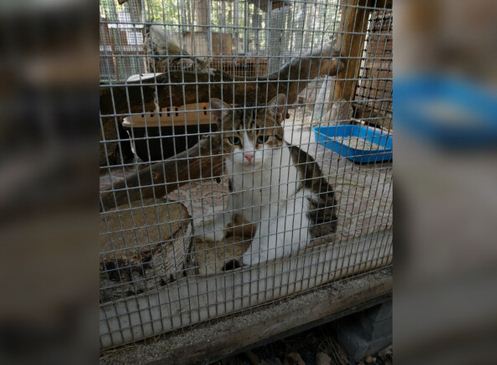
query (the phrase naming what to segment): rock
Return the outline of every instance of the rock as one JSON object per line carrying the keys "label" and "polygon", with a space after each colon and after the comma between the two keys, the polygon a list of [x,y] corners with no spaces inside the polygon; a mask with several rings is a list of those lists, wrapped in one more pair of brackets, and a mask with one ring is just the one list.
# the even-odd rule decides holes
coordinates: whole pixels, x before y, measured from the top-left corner
{"label": "rock", "polygon": [[370,355],[368,355],[365,359],[365,363],[369,364],[373,364],[375,361],[376,360],[375,357],[374,357]]}
{"label": "rock", "polygon": [[319,365],[331,365],[331,359],[327,354],[323,352],[320,352],[316,354],[316,364]]}
{"label": "rock", "polygon": [[391,345],[387,347],[379,352],[378,355],[380,357],[383,359],[390,358],[391,360],[393,351],[392,352],[392,347]]}
{"label": "rock", "polygon": [[341,320],[336,332],[337,339],[341,345],[346,351],[351,362],[365,361],[368,355],[375,354],[392,343],[392,313],[391,300],[384,303],[343,319]]}
{"label": "rock", "polygon": [[285,356],[285,358],[283,362],[283,365],[306,365],[299,353],[295,352],[291,352]]}

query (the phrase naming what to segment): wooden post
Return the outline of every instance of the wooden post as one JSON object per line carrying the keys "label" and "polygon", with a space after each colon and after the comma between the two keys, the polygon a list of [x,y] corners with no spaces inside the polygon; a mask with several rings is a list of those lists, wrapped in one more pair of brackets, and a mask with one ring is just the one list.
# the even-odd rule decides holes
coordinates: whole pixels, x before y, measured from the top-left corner
{"label": "wooden post", "polygon": [[[210,0],[196,0],[195,7],[196,7],[195,11],[200,30],[204,33],[206,37],[207,47],[207,54],[210,58],[212,55],[212,45],[210,23],[211,23],[210,18]],[[193,38],[195,43],[196,36],[194,31],[193,34]],[[193,53],[197,56],[199,55]]]}
{"label": "wooden post", "polygon": [[368,19],[372,9],[367,8],[368,2],[364,0],[342,0],[342,14],[340,28],[341,34],[338,40],[337,46],[340,50],[341,57],[345,57],[344,62],[345,66],[339,71],[335,85],[334,93],[330,93],[330,107],[333,102],[337,100],[343,100],[350,101],[354,98],[355,90],[359,73],[363,48],[368,25]]}

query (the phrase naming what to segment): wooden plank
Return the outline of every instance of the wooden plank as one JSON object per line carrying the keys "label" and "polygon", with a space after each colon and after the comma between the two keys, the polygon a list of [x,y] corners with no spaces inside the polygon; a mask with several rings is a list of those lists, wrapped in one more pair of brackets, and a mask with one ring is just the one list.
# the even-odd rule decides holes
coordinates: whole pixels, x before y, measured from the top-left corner
{"label": "wooden plank", "polygon": [[391,270],[387,269],[334,283],[322,289],[276,304],[257,309],[250,313],[185,330],[180,333],[165,336],[147,344],[139,344],[103,354],[101,364],[122,363],[184,364],[215,361],[219,359],[248,349],[301,331],[368,307],[383,301],[392,294],[392,279]]}
{"label": "wooden plank", "polygon": [[330,106],[334,101],[339,100],[351,101],[354,97],[355,89],[359,75],[361,59],[366,34],[368,25],[368,19],[371,9],[365,6],[364,0],[342,0],[342,14],[340,27],[341,33],[338,44],[340,45],[340,53],[345,59],[345,65],[339,71],[336,79],[334,93],[330,93]]}
{"label": "wooden plank", "polygon": [[168,108],[164,108],[160,114],[156,113],[143,113],[139,115],[135,115],[124,118],[122,125],[128,128],[139,128],[165,126],[183,126],[205,124],[212,124],[211,112],[207,110],[210,108],[208,103],[200,103],[196,104],[190,104],[180,107],[175,107],[173,111]]}
{"label": "wooden plank", "polygon": [[171,127],[192,126],[213,124],[209,118],[209,116],[205,116],[202,112],[178,112],[178,115],[173,116],[169,116],[150,113],[143,116],[132,116],[124,118],[122,125],[128,128],[140,128],[157,127],[161,126],[166,127]]}
{"label": "wooden plank", "polygon": [[[392,259],[392,231],[381,231],[343,242],[330,243],[305,250],[298,255],[211,276],[188,276],[159,288],[154,292],[146,293],[117,302],[110,302],[102,305],[100,309],[100,341],[103,348],[113,347],[130,343],[231,314],[276,300],[282,299],[339,279],[380,268],[390,264]],[[362,288],[355,293],[359,293],[367,288]]]}

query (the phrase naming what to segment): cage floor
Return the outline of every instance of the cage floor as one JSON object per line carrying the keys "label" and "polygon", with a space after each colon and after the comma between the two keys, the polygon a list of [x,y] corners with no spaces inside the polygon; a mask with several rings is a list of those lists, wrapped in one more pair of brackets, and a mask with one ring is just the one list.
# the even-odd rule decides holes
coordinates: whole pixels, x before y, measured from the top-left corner
{"label": "cage floor", "polygon": [[[392,183],[391,164],[357,165],[323,147],[315,142],[314,136],[311,132],[310,125],[292,126],[290,121],[285,128],[285,138],[287,142],[299,146],[312,156],[320,165],[324,174],[335,188],[337,193],[338,206],[338,226],[333,242],[345,242],[353,238],[379,231],[390,229],[392,225]],[[223,210],[223,202],[229,192],[228,187],[228,179],[226,178],[219,183],[214,180],[186,184],[176,191],[168,195],[170,199],[184,203],[193,219],[193,232],[201,231],[202,223]],[[222,272],[223,264],[233,258],[238,259],[243,251],[247,249],[247,245],[231,242],[217,243],[200,240],[194,240],[195,261],[198,268],[198,274],[205,275]]]}
{"label": "cage floor", "polygon": [[[319,164],[324,174],[335,189],[338,203],[338,220],[337,231],[332,239],[334,243],[345,242],[353,238],[388,229],[392,227],[392,172],[391,163],[364,165],[357,165],[316,143],[311,128],[311,115],[300,108],[291,111],[291,118],[285,122],[285,140],[289,143],[299,146],[313,157]],[[221,212],[228,193],[228,178],[223,178],[220,183],[215,180],[207,180],[186,184],[168,195],[167,198],[184,204],[193,220],[193,232],[200,232],[202,223],[211,219],[217,213]],[[222,272],[223,264],[232,259],[238,259],[247,248],[247,244],[235,242],[211,242],[195,239],[193,245],[194,261],[196,265],[195,274],[206,275]],[[101,189],[109,189],[112,179],[119,179],[136,170],[135,166],[112,170],[112,177],[108,174],[101,176]]]}
{"label": "cage floor", "polygon": [[[285,139],[290,143],[297,145],[314,157],[325,175],[336,190],[339,207],[337,232],[331,243],[308,248],[297,255],[267,263],[217,275],[221,270],[226,258],[238,256],[246,248],[242,246],[213,247],[211,243],[201,242],[194,252],[202,253],[195,258],[199,271],[192,276],[188,275],[149,292],[101,305],[100,320],[101,345],[105,348],[124,344],[244,310],[317,287],[329,282],[387,265],[392,261],[392,164],[357,165],[315,143],[309,124],[294,125],[288,121],[285,128]],[[228,192],[227,179],[223,179],[220,184],[213,180],[187,184],[168,195],[168,199],[179,201],[185,205],[193,219],[194,231],[204,218],[223,209],[223,198]],[[109,176],[101,176],[101,186],[110,183]],[[118,173],[114,177],[123,177],[127,171]],[[213,255],[204,254],[208,252],[217,252]]]}

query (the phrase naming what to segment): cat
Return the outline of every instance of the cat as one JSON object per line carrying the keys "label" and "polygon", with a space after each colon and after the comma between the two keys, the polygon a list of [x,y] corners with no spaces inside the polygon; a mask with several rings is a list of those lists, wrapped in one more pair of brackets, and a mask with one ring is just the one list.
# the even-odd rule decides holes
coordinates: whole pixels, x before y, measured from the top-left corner
{"label": "cat", "polygon": [[173,70],[177,70],[205,72],[212,72],[207,62],[193,56],[180,46],[180,40],[177,35],[167,31],[162,25],[151,25],[147,24],[144,29],[144,41],[143,45],[145,54],[149,55],[149,70],[153,73],[164,73]]}
{"label": "cat", "polygon": [[[235,110],[229,105],[218,99],[210,99],[210,107],[218,125],[218,130],[221,135],[225,170],[229,176],[230,193],[223,212],[216,216],[210,226],[204,230],[204,238],[215,241],[222,240],[228,236],[251,236],[252,242],[241,258],[242,265],[253,265],[289,255],[305,247],[311,239],[335,232],[337,225],[335,191],[324,177],[318,165],[311,156],[299,148],[284,141],[284,132],[281,123],[286,115],[286,96],[280,93],[264,106],[244,106]],[[236,227],[240,227],[237,234]]]}

